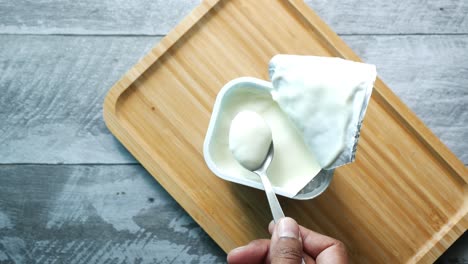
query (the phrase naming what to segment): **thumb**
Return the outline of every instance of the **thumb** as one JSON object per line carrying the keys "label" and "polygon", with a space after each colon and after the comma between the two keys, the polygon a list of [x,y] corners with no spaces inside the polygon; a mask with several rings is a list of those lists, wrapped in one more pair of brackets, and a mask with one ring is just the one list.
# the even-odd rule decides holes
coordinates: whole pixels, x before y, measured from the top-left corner
{"label": "thumb", "polygon": [[272,264],[301,264],[303,255],[302,242],[300,235],[299,227],[297,223],[294,219],[287,217],[281,218],[274,228],[271,241],[269,255]]}

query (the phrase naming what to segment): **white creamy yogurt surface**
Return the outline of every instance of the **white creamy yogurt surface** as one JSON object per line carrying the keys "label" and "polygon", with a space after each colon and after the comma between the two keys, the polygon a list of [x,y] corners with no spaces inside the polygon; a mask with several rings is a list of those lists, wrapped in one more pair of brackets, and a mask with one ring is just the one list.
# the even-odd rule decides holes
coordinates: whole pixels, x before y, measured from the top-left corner
{"label": "white creamy yogurt surface", "polygon": [[308,183],[316,176],[321,169],[313,154],[308,149],[301,135],[291,121],[272,98],[269,90],[260,90],[246,84],[242,87],[237,87],[224,94],[222,106],[219,110],[212,132],[210,143],[207,147],[214,165],[219,173],[235,178],[239,179],[240,182],[255,182],[258,188],[262,188],[260,177],[242,166],[235,158],[229,146],[229,134],[232,120],[242,111],[251,111],[255,112],[262,117],[271,129],[275,150],[275,154],[273,160],[268,169],[267,174],[276,192],[287,197],[293,197]]}
{"label": "white creamy yogurt surface", "polygon": [[258,113],[251,111],[240,111],[234,118],[231,123],[229,134],[229,147],[235,158],[242,166],[252,171],[258,169],[262,164],[268,152],[272,139],[272,133],[270,128],[264,119]]}

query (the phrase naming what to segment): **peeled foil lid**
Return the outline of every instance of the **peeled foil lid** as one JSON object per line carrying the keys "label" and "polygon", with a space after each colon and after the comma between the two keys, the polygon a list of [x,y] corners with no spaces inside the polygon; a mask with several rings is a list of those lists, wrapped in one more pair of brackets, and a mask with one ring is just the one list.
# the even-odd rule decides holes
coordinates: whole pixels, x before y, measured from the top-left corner
{"label": "peeled foil lid", "polygon": [[[369,66],[369,84],[364,85],[364,89],[361,89],[356,92],[353,98],[352,107],[352,114],[350,122],[346,128],[343,151],[339,154],[335,160],[323,168],[325,170],[332,170],[336,168],[355,161],[355,157],[362,124],[369,102],[371,94],[376,77],[375,65],[365,64],[365,65]],[[339,63],[346,60],[338,58],[328,58],[311,56],[285,55],[280,54],[272,58],[269,64],[269,71],[270,79],[275,87],[275,78],[289,70],[299,69],[303,72],[309,74],[307,70],[309,63],[319,63],[320,60],[335,60]],[[340,78],[340,73],[339,70],[336,74],[336,78]],[[351,62],[353,63],[362,65],[365,63]],[[311,149],[312,153],[318,150]],[[310,75],[313,76],[314,72],[310,72]],[[322,146],[325,148],[328,146]]]}

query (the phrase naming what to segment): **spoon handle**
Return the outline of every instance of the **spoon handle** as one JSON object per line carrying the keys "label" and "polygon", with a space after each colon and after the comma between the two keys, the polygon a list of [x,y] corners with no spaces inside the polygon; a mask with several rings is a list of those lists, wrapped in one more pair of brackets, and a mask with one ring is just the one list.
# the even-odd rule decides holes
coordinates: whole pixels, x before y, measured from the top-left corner
{"label": "spoon handle", "polygon": [[[279,220],[280,218],[285,217],[279,202],[274,192],[270,182],[265,172],[266,171],[255,171],[256,174],[259,175],[262,181],[272,213],[274,222],[276,224]],[[300,264],[305,264],[305,261],[303,257]]]}
{"label": "spoon handle", "polygon": [[279,219],[285,216],[283,212],[279,202],[274,192],[271,184],[265,172],[266,171],[259,171],[257,172],[256,172],[260,177],[262,181],[266,194],[270,207],[273,217],[274,222],[277,223]]}

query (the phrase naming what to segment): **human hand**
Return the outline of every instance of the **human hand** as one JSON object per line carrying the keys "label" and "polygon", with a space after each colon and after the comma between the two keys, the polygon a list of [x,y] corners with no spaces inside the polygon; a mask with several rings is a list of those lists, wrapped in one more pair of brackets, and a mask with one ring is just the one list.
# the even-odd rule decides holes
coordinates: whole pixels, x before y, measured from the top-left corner
{"label": "human hand", "polygon": [[294,219],[286,217],[280,219],[277,224],[270,223],[269,230],[272,235],[271,240],[265,239],[254,240],[245,246],[237,248],[229,252],[227,259],[230,264],[252,263],[255,264],[264,263],[281,264],[300,264],[304,258],[305,263],[322,264],[326,263],[333,264],[348,264],[348,259],[346,249],[343,243],[335,239],[315,232],[298,225]]}

